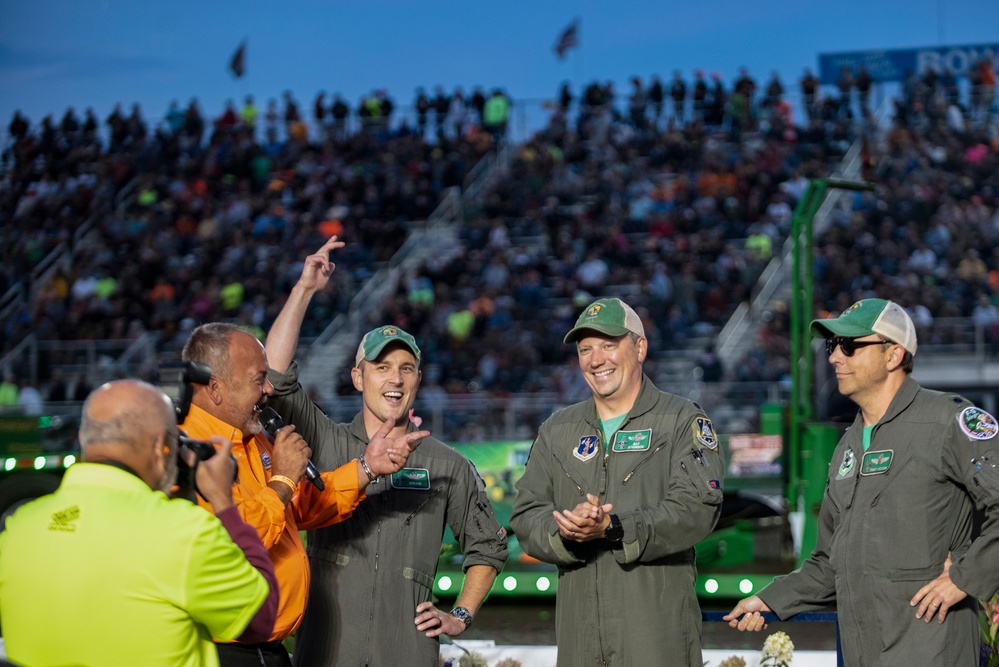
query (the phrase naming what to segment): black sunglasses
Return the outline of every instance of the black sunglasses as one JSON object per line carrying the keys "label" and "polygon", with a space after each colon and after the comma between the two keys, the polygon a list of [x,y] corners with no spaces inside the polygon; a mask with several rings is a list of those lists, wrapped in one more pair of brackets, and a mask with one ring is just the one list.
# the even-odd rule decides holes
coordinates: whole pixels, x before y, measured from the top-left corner
{"label": "black sunglasses", "polygon": [[892,344],[892,342],[886,340],[864,341],[858,341],[852,338],[838,336],[825,339],[825,347],[827,355],[832,355],[838,345],[846,357],[852,357],[859,348],[872,345],[879,345]]}

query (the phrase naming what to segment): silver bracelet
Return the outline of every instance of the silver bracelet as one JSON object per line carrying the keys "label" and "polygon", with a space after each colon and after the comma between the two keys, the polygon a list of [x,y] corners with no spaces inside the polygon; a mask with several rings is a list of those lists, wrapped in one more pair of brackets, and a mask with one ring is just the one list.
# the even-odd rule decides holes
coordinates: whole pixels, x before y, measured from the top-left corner
{"label": "silver bracelet", "polygon": [[360,464],[370,483],[371,482],[375,482],[378,478],[372,472],[366,462],[363,454],[357,458]]}

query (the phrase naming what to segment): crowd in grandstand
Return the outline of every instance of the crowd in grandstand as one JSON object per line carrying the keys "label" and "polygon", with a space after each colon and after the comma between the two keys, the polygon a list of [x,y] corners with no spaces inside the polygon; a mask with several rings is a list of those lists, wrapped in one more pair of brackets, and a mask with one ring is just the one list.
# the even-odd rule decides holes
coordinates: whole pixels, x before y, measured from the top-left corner
{"label": "crowd in grandstand", "polygon": [[[421,340],[441,391],[556,391],[568,401],[581,390],[559,372],[570,353],[549,332],[567,328],[582,305],[601,295],[623,296],[642,313],[653,349],[664,350],[722,326],[787,237],[793,209],[810,178],[826,176],[855,140],[868,136],[875,192],[856,195],[817,242],[817,299],[820,309],[835,312],[862,296],[878,296],[913,305],[917,325],[952,315],[999,323],[998,141],[990,113],[995,97],[995,72],[988,66],[974,69],[970,92],[961,96],[948,72],[913,75],[902,84],[889,128],[879,132],[871,110],[871,85],[865,72],[845,72],[834,94],[822,95],[810,71],[800,79],[801,110],[795,116],[777,73],[762,87],[744,69],[730,87],[719,74],[696,73],[693,81],[633,78],[630,91],[619,97],[610,83],[594,82],[577,95],[564,84],[545,127],[517,146],[508,172],[465,217],[461,249],[452,257],[437,257],[403,280],[371,321],[394,321]],[[340,95],[317,94],[308,120],[290,92],[260,111],[251,96],[210,119],[193,99],[184,109],[174,101],[160,122],[150,123],[137,106],[116,109],[104,120],[68,109],[58,123],[48,116],[35,125],[18,113],[8,128],[0,193],[0,294],[19,284],[31,295],[2,322],[2,354],[33,332],[39,339],[129,339],[149,330],[161,333],[160,349],[171,353],[197,323],[222,318],[265,332],[299,272],[298,259],[335,232],[349,242],[336,259],[335,287],[315,299],[301,335],[316,336],[438,203],[445,188],[461,184],[475,163],[503,138],[512,102],[502,90],[447,93],[439,86],[432,95],[418,88],[413,105],[402,114],[386,91],[378,89],[352,108]],[[759,344],[745,359],[711,378],[778,381],[788,373],[787,316],[779,306],[768,312]],[[33,268],[60,244],[72,252],[72,261],[31,284]],[[59,359],[48,359],[42,377],[47,382]],[[74,235],[89,220],[90,236]]]}

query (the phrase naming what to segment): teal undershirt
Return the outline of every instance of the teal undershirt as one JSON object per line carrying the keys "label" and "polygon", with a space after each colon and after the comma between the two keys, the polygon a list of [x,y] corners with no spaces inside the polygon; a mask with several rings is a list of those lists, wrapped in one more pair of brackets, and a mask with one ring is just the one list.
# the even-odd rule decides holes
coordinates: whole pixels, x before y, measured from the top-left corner
{"label": "teal undershirt", "polygon": [[864,452],[867,452],[871,444],[871,439],[873,430],[876,424],[869,426],[865,426],[863,430],[863,448]]}
{"label": "teal undershirt", "polygon": [[609,453],[609,444],[614,435],[623,423],[627,416],[627,413],[605,420],[600,418],[600,424],[604,442],[605,454]]}

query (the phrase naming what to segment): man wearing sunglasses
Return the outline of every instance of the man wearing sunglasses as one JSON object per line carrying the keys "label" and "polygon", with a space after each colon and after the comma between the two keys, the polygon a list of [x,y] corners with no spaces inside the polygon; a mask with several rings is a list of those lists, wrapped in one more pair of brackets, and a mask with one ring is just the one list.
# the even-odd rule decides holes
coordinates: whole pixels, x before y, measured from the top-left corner
{"label": "man wearing sunglasses", "polygon": [[[823,337],[842,394],[858,404],[860,411],[833,453],[820,515],[816,549],[797,571],[779,579],[756,595],[741,601],[725,619],[742,631],[765,628],[760,612],[772,611],[782,619],[836,602],[845,664],[865,667],[895,665],[948,665],[974,667],[979,659],[978,600],[990,598],[999,586],[999,425],[993,416],[959,396],[922,389],[910,375],[917,346],[915,329],[908,314],[896,302],[865,298],[836,318],[812,321],[812,336]],[[980,536],[972,537],[972,513],[974,505],[986,513]]]}

